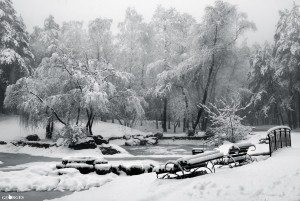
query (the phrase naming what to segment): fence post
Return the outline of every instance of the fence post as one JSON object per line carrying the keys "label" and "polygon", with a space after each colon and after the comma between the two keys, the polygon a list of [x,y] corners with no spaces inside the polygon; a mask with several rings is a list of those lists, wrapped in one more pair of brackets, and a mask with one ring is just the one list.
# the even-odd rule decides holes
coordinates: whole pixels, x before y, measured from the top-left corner
{"label": "fence post", "polygon": [[284,128],[285,134],[285,146],[287,147],[288,146],[287,139],[287,130],[288,129]]}
{"label": "fence post", "polygon": [[281,149],[283,147],[282,142],[282,129],[279,130],[280,136],[280,144],[281,148],[280,146]]}
{"label": "fence post", "polygon": [[270,158],[271,156],[271,152],[272,154],[271,147],[271,140],[270,133],[266,136],[268,136],[269,144],[269,148]]}
{"label": "fence post", "polygon": [[276,130],[273,131],[274,137],[274,141],[275,145],[274,146],[274,150],[277,150],[277,143]]}

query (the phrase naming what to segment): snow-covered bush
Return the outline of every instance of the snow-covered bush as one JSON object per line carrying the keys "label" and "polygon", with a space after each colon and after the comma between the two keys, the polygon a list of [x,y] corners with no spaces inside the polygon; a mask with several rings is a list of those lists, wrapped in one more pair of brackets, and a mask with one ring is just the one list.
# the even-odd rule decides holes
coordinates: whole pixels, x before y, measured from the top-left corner
{"label": "snow-covered bush", "polygon": [[229,101],[222,99],[218,100],[216,104],[210,104],[210,107],[202,105],[208,113],[211,121],[211,126],[210,131],[221,140],[227,140],[231,142],[235,142],[242,139],[251,131],[251,127],[243,125],[242,121],[245,117],[239,116],[238,112],[246,108],[241,107],[240,102],[238,98],[234,98]]}
{"label": "snow-covered bush", "polygon": [[86,129],[80,126],[76,126],[66,125],[68,126],[64,126],[59,132],[57,132],[55,137],[59,140],[61,145],[65,145],[66,146],[77,143],[80,139],[83,139],[87,137],[87,134]]}

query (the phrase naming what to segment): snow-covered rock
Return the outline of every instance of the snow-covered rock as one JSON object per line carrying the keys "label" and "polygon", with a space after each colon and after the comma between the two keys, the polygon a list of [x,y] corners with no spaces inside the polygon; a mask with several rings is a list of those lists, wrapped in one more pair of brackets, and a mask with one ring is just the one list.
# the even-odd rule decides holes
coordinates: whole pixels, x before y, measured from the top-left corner
{"label": "snow-covered rock", "polygon": [[40,141],[40,139],[38,135],[36,134],[31,134],[33,135],[29,135],[25,137],[26,140],[31,141]]}
{"label": "snow-covered rock", "polygon": [[140,135],[136,135],[138,136],[131,136],[131,138],[125,141],[125,146],[139,146],[152,145],[156,145],[158,142],[158,138],[156,137],[147,137]]}
{"label": "snow-covered rock", "polygon": [[72,157],[66,157],[62,159],[62,164],[75,163],[82,163],[89,164],[91,165],[95,163],[95,161],[105,160],[101,158],[92,157],[84,156],[74,156]]}
{"label": "snow-covered rock", "polygon": [[104,175],[110,173],[112,168],[112,165],[110,164],[97,164],[96,166],[95,164],[95,169],[96,173],[100,175]]}
{"label": "snow-covered rock", "polygon": [[92,137],[97,145],[107,144],[110,142],[108,140],[102,139],[104,138],[100,135],[94,135],[96,136],[92,136]]}
{"label": "snow-covered rock", "polygon": [[87,164],[83,163],[69,163],[65,165],[65,168],[74,168],[78,170],[80,170],[78,171],[82,174],[86,174],[90,173],[94,171],[94,166],[92,165]]}
{"label": "snow-covered rock", "polygon": [[125,146],[139,146],[140,144],[140,140],[138,139],[131,138],[125,141]]}
{"label": "snow-covered rock", "polygon": [[18,140],[16,141],[12,141],[11,144],[13,144],[15,146],[26,146],[40,148],[48,148],[52,147],[56,145],[57,144],[52,142],[48,142],[32,141],[28,141]]}
{"label": "snow-covered rock", "polygon": [[98,187],[110,182],[117,177],[115,174],[99,175],[95,173],[86,174],[82,174],[76,169],[71,167],[63,169],[56,169],[55,164],[51,163],[42,163],[42,164],[30,166],[23,170],[16,171],[12,171],[4,172],[0,171],[0,192],[19,191],[17,192],[32,191],[66,191],[64,190],[72,191],[76,191],[85,190],[89,189],[93,187]]}
{"label": "snow-covered rock", "polygon": [[159,139],[162,139],[163,135],[163,133],[161,132],[156,132],[158,133],[154,134],[154,138],[155,137]]}
{"label": "snow-covered rock", "polygon": [[112,155],[116,154],[121,153],[120,151],[107,144],[101,144],[103,145],[99,146],[99,148],[101,151],[103,155]]}
{"label": "snow-covered rock", "polygon": [[76,150],[89,149],[95,149],[97,146],[97,144],[96,144],[94,139],[92,138],[86,138],[84,139],[79,139],[78,142],[69,145],[69,148]]}

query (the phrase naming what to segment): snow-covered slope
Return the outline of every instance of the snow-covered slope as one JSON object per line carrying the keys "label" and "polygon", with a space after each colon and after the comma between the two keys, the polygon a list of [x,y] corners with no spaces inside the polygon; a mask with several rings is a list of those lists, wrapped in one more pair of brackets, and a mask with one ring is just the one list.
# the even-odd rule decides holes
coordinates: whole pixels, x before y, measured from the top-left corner
{"label": "snow-covered slope", "polygon": [[194,201],[204,200],[209,201],[223,200],[221,201],[231,201],[236,200],[251,201],[262,200],[279,201],[300,200],[300,134],[295,132],[292,136],[292,142],[293,148],[285,148],[278,151],[270,158],[266,160],[235,168],[230,169],[226,168],[217,169],[215,174],[210,174],[193,178],[180,180],[167,180],[157,179],[154,173],[139,175],[141,176],[123,177],[119,177],[99,188],[94,188],[87,191],[77,192],[68,196],[56,199],[56,201],[66,201],[87,200],[91,201],[95,200],[116,201],[179,201],[185,200]]}
{"label": "snow-covered slope", "polygon": [[217,170],[217,173],[202,176],[189,179],[179,180],[165,180],[157,179],[154,173],[139,176],[125,177],[119,177],[99,188],[95,188],[87,191],[77,192],[69,196],[60,198],[54,200],[65,201],[79,201],[84,199],[91,201],[95,200],[116,201],[154,201],[183,201],[181,200],[197,201],[201,200],[212,201],[221,200],[226,201],[241,200],[245,201],[256,200],[266,200],[279,201],[297,200],[300,196],[300,148],[287,148],[278,152],[271,158],[267,160],[232,169],[227,169]]}
{"label": "snow-covered slope", "polygon": [[[19,118],[17,115],[13,115],[5,116],[7,115],[4,115],[0,116],[0,140],[5,140],[5,141],[18,139],[22,137],[24,137],[30,134],[38,134],[41,139],[45,138],[45,129],[43,128],[26,128],[22,125],[20,123]],[[98,121],[94,123],[93,127],[93,131],[94,135],[101,135],[106,138],[111,137],[121,137],[124,135],[145,134],[145,133],[138,130],[129,128],[116,123],[115,124]],[[56,126],[57,128],[61,125],[57,124]]]}

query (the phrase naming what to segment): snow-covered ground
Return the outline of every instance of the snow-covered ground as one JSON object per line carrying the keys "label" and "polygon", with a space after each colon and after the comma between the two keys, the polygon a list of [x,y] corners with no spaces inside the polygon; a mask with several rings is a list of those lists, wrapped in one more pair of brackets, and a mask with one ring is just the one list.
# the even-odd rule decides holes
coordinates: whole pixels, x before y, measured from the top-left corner
{"label": "snow-covered ground", "polygon": [[219,170],[214,174],[210,174],[193,178],[181,180],[166,180],[156,179],[155,174],[151,173],[138,176],[126,177],[119,177],[99,188],[94,188],[87,191],[80,192],[76,192],[72,195],[54,200],[65,201],[87,200],[91,201],[96,200],[114,201],[112,200],[123,201],[132,201],[136,200],[145,201],[170,201],[180,201],[185,200],[194,201],[205,200],[210,201],[221,200],[225,201],[242,200],[280,201],[299,200],[300,196],[300,148],[286,148],[276,153],[273,157],[263,161],[254,163],[233,169]]}
{"label": "snow-covered ground", "polygon": [[[31,163],[8,167],[0,168],[0,192],[8,192],[15,191],[13,192],[36,191],[51,191],[55,190],[62,191],[66,190],[73,191],[77,191],[89,189],[93,187],[99,187],[117,178],[118,176],[112,173],[105,175],[97,175],[96,173],[82,174],[77,170],[73,168],[61,169],[57,170],[55,166],[58,162],[34,162],[36,163]],[[109,163],[112,165],[118,165],[122,164],[124,166],[138,165],[141,166],[157,165],[157,162],[149,160],[144,160],[140,161],[113,161]]]}
{"label": "snow-covered ground", "polygon": [[[0,169],[0,191],[27,191],[34,190],[38,191],[59,190],[69,190],[74,191],[83,190],[62,198],[54,199],[57,201],[95,200],[116,201],[145,201],[160,200],[164,201],[199,200],[219,200],[274,201],[300,201],[300,132],[292,132],[292,148],[285,148],[280,150],[273,154],[272,158],[267,157],[259,158],[264,160],[240,167],[232,168],[217,168],[216,173],[180,180],[168,180],[156,179],[155,173],[149,173],[136,176],[117,176],[113,174],[101,176],[94,173],[83,175],[74,169],[64,170],[56,170],[55,166],[56,162],[50,162],[23,164],[18,166],[13,166]],[[28,147],[16,147],[9,144],[7,145],[0,145],[0,152],[21,153],[54,157],[79,156],[93,156],[102,157],[101,153],[99,149],[95,149],[80,151],[76,151],[60,147],[53,147],[49,149],[44,149]],[[113,124],[101,122],[95,125],[94,133],[103,135],[104,137],[119,136],[126,134],[140,134],[141,132],[136,130],[125,128],[117,124]],[[27,133],[23,130],[19,132],[16,128],[17,117],[1,119],[0,126],[0,140],[10,140],[22,137],[33,132]],[[246,141],[251,142],[257,146],[255,152],[250,149],[249,154],[268,152],[268,145],[264,144],[258,144],[258,139],[266,137],[266,132],[255,132],[255,135],[250,135]],[[125,157],[133,157],[124,150],[122,150],[122,154],[106,157],[118,159],[110,162],[112,164],[124,164],[131,165],[135,163],[148,163],[157,164],[157,162],[147,160],[137,161],[121,161]],[[161,146],[159,147],[149,147],[149,152],[160,153],[168,151],[168,147]],[[175,144],[180,141],[174,141],[170,140],[166,145]],[[202,142],[197,142],[194,147],[201,146]],[[39,132],[34,132],[42,136],[44,131]]]}
{"label": "snow-covered ground", "polygon": [[94,173],[83,175],[77,169],[71,168],[60,170],[56,170],[55,164],[51,163],[43,163],[39,165],[33,165],[23,170],[4,172],[0,172],[0,192],[6,192],[13,191],[17,192],[30,191],[48,191],[57,190],[62,191],[66,190],[75,191],[83,190],[101,186],[106,183],[111,181],[118,176],[111,174],[100,176]]}
{"label": "snow-covered ground", "polygon": [[[46,138],[45,137],[45,129],[43,128],[26,128],[21,124],[19,120],[19,116],[15,115],[1,115],[0,118],[0,140],[8,141],[10,140],[21,139],[19,138],[25,137],[30,134],[37,134],[42,139]],[[94,125],[93,126],[93,131],[94,135],[101,135],[106,138],[111,137],[121,137],[125,135],[131,135],[140,134],[145,135],[147,134],[143,132],[138,130],[129,128],[116,123],[115,124],[104,122],[99,121],[95,121]],[[60,125],[59,124],[55,125],[55,126],[59,127]]]}
{"label": "snow-covered ground", "polygon": [[[292,133],[292,148],[285,148],[280,150],[273,154],[271,158],[240,167],[230,169],[226,168],[217,169],[215,174],[210,174],[193,178],[180,180],[168,180],[156,179],[155,173],[150,173],[137,176],[125,177],[117,177],[112,181],[98,188],[93,188],[87,191],[77,192],[71,195],[57,199],[55,201],[73,201],[85,199],[91,201],[95,200],[116,201],[153,201],[151,200],[160,201],[179,201],[186,200],[193,201],[206,200],[210,201],[220,200],[227,201],[237,200],[250,201],[254,200],[265,201],[298,201],[300,197],[300,133]],[[263,137],[266,133],[258,133],[250,138],[249,141],[255,141],[262,135]]]}

